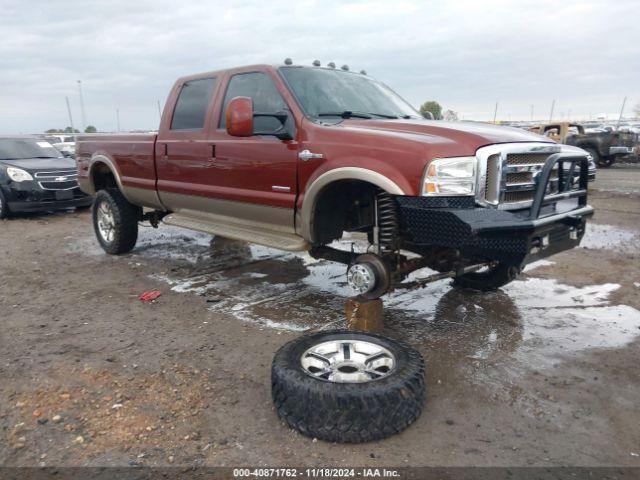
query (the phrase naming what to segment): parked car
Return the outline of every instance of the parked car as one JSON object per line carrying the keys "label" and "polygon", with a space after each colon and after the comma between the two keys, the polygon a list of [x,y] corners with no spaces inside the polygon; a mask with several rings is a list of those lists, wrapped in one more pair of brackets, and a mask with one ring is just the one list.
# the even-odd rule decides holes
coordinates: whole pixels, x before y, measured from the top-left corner
{"label": "parked car", "polygon": [[[257,65],[179,78],[169,96],[157,135],[140,134],[83,136],[76,145],[80,188],[96,197],[94,220],[96,235],[105,251],[114,255],[128,252],[135,246],[139,220],[171,224],[286,250],[308,250],[312,256],[342,262],[348,266],[348,283],[361,295],[374,299],[395,288],[413,271],[427,266],[455,279],[455,284],[481,289],[497,288],[513,280],[524,264],[578,245],[593,209],[586,203],[589,162],[585,150],[556,143],[545,137],[515,129],[460,122],[428,121],[388,87],[365,75],[337,69],[288,65],[274,66]],[[365,252],[342,251],[330,245],[346,232],[366,232],[372,246]],[[409,258],[400,251],[414,252],[420,258]]]}
{"label": "parked car", "polygon": [[635,148],[638,143],[638,134],[628,130],[616,130],[610,127],[588,131],[579,123],[559,122],[539,125],[530,128],[530,131],[547,136],[561,143],[580,147],[589,153],[595,163],[600,167],[609,167],[614,164],[617,159],[621,157],[635,154]]}
{"label": "parked car", "polygon": [[62,152],[64,156],[75,157],[75,144],[76,140],[74,136],[64,135],[48,135],[43,137],[57,149]]}
{"label": "parked car", "polygon": [[19,136],[0,136],[0,218],[6,218],[10,213],[55,210],[73,207],[89,207],[93,199],[78,188],[75,160],[65,157],[49,143],[37,137]]}

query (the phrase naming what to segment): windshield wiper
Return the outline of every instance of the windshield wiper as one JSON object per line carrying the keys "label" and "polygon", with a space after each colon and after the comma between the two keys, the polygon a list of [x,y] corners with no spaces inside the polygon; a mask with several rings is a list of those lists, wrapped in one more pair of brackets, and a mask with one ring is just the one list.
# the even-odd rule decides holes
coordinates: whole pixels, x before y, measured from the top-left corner
{"label": "windshield wiper", "polygon": [[371,115],[373,115],[384,118],[389,119],[396,119],[400,118],[396,115],[393,115],[377,113],[371,113]]}
{"label": "windshield wiper", "polygon": [[366,113],[360,112],[355,112],[347,110],[340,112],[326,112],[318,113],[316,117],[340,117],[344,119],[355,118],[371,119],[372,117],[371,115]]}

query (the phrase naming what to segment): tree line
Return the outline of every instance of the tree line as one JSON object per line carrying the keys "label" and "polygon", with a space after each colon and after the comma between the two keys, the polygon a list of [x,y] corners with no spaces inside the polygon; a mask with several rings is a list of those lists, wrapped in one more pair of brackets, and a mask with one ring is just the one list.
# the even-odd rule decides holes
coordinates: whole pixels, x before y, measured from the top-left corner
{"label": "tree line", "polygon": [[[45,131],[45,133],[50,134],[54,134],[58,133],[65,134],[82,133],[78,129],[74,129],[68,126],[63,129],[56,128],[52,128]],[[98,131],[96,127],[92,125],[89,125],[85,128],[84,133],[95,133]]]}

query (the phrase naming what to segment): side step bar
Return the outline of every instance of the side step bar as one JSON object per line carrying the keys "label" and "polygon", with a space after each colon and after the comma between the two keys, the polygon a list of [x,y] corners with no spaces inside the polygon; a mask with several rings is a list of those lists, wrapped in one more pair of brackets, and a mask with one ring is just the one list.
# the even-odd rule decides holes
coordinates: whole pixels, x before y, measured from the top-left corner
{"label": "side step bar", "polygon": [[295,234],[266,229],[264,225],[258,223],[254,225],[242,224],[229,221],[228,217],[210,214],[204,215],[194,212],[190,216],[189,211],[184,210],[179,213],[173,213],[163,218],[164,223],[235,240],[239,240],[287,251],[304,251],[309,250],[310,246],[303,238]]}

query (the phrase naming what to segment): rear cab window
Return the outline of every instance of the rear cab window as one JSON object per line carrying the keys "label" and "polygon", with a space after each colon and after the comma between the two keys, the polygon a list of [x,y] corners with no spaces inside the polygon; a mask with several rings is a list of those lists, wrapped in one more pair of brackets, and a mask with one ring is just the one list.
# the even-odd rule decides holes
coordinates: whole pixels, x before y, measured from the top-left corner
{"label": "rear cab window", "polygon": [[202,130],[204,127],[207,113],[217,78],[203,78],[185,82],[182,86],[175,106],[171,122],[170,130]]}

